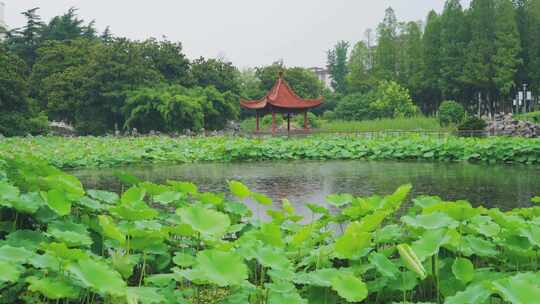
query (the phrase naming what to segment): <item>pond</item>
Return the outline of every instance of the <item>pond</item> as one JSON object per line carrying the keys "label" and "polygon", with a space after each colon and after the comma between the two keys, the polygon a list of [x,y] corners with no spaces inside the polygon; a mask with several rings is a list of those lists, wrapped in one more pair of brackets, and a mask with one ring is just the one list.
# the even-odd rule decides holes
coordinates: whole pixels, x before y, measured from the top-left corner
{"label": "pond", "polygon": [[114,176],[114,172],[121,171],[134,175],[144,180],[160,183],[170,180],[189,181],[194,182],[202,191],[227,192],[227,180],[238,180],[249,186],[251,190],[271,196],[277,207],[283,198],[288,198],[301,214],[309,214],[305,203],[323,203],[326,195],[336,193],[350,193],[356,196],[367,196],[375,194],[390,194],[399,186],[408,183],[413,185],[413,196],[424,195],[437,195],[447,200],[465,199],[477,206],[496,207],[507,210],[517,207],[529,206],[530,198],[540,194],[540,167],[532,166],[486,165],[462,163],[392,162],[346,161],[299,161],[295,162],[215,163],[204,163],[160,166],[126,167],[118,169],[97,169],[73,171],[72,173],[80,178],[87,188],[119,190],[121,186]]}

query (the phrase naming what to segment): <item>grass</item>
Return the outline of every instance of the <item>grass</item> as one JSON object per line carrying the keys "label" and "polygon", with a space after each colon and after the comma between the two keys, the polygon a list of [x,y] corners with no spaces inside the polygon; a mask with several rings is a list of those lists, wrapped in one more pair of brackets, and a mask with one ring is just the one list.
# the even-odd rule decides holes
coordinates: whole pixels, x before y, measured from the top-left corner
{"label": "grass", "polygon": [[[421,116],[411,118],[401,118],[383,119],[359,121],[326,120],[318,119],[313,129],[323,132],[334,132],[338,133],[353,132],[371,132],[394,131],[420,131],[443,132],[450,132],[455,130],[455,126],[441,127],[436,117],[425,117]],[[256,123],[254,118],[245,119],[241,124],[242,131],[250,132],[254,131],[256,127]],[[266,116],[261,121],[260,128],[265,131],[269,131],[271,127],[271,116]],[[293,128],[302,128],[302,122],[294,119],[291,122]],[[278,114],[277,119],[278,126],[286,123]]]}
{"label": "grass", "polygon": [[519,120],[523,120],[538,124],[540,124],[540,111],[537,111],[533,112],[528,112],[530,113],[516,115],[516,118]]}
{"label": "grass", "polygon": [[369,132],[392,131],[440,131],[453,131],[455,127],[441,127],[437,119],[433,117],[415,117],[411,118],[399,118],[374,120],[358,121],[323,121],[320,128],[322,131],[339,132]]}

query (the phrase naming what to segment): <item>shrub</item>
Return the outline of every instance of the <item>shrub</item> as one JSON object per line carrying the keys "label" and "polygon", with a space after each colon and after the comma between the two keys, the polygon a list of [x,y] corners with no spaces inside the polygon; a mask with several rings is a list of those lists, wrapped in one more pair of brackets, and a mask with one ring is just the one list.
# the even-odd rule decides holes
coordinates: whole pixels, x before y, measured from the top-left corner
{"label": "shrub", "polygon": [[463,120],[465,116],[465,111],[464,107],[460,104],[454,101],[445,101],[440,104],[439,110],[439,121],[442,126],[447,126],[451,124],[460,124]]}
{"label": "shrub", "polygon": [[[314,114],[310,112],[308,112],[308,125],[312,128],[319,128],[320,126],[320,119]],[[299,128],[303,128],[304,122],[304,116],[302,112],[294,117],[294,122],[297,126]]]}
{"label": "shrub", "polygon": [[334,120],[336,117],[336,115],[334,111],[332,111],[328,110],[330,111],[325,111],[323,114],[323,119],[328,120]]}
{"label": "shrub", "polygon": [[353,120],[364,120],[369,119],[376,118],[370,107],[373,100],[371,93],[364,94],[358,93],[354,94],[346,95],[339,101],[335,110],[335,117],[339,119],[352,121]]}
{"label": "shrub", "polygon": [[470,116],[472,117],[469,117],[458,126],[458,130],[463,131],[478,131],[483,130],[487,127],[487,123],[482,119],[478,117],[474,116]]}
{"label": "shrub", "polygon": [[375,89],[365,94],[357,93],[348,95],[342,98],[335,109],[336,118],[346,120],[363,120],[383,118],[412,117],[419,113],[418,108],[414,105],[407,89],[392,81],[381,81]]}
{"label": "shrub", "polygon": [[381,81],[374,92],[374,101],[371,105],[371,109],[376,112],[377,118],[385,118],[408,117],[415,116],[419,112],[417,107],[413,103],[408,90],[397,83],[393,81]]}

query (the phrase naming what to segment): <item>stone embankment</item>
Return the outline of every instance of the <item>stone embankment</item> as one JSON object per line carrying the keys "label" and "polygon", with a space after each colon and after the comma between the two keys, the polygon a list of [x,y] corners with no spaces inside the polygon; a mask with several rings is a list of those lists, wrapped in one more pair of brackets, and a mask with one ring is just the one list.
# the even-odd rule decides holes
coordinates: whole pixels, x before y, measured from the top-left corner
{"label": "stone embankment", "polygon": [[519,120],[513,118],[512,114],[496,114],[492,120],[487,120],[488,125],[486,130],[492,135],[499,135],[516,136],[525,137],[529,138],[540,137],[540,125],[535,124],[531,122]]}

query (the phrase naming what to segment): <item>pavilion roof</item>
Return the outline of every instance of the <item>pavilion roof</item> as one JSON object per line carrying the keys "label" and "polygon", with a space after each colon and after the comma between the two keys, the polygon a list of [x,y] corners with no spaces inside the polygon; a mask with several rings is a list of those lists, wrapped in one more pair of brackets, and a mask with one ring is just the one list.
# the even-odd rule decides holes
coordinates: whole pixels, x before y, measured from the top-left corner
{"label": "pavilion roof", "polygon": [[250,101],[242,99],[240,101],[242,107],[249,109],[255,110],[266,109],[269,105],[284,109],[307,109],[314,108],[321,105],[323,102],[323,98],[315,99],[303,99],[296,95],[281,75],[271,90],[262,98],[258,100],[254,100]]}

